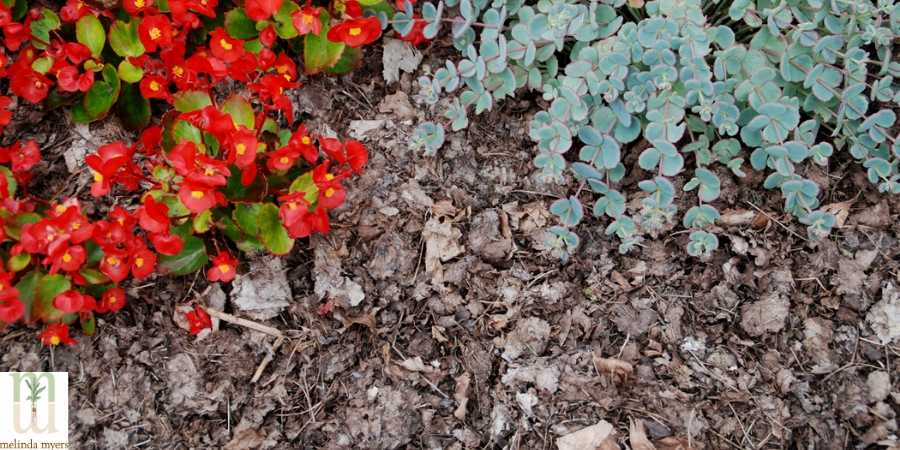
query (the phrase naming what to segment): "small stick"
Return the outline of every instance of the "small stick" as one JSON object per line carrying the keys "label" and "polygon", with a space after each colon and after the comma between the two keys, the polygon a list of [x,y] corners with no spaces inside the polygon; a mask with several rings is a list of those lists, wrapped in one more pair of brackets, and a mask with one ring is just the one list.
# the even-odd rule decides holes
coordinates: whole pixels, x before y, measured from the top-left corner
{"label": "small stick", "polygon": [[232,315],[209,307],[204,307],[205,311],[211,316],[230,323],[238,325],[276,337],[283,338],[282,332],[278,329]]}
{"label": "small stick", "polygon": [[254,375],[251,380],[251,384],[255,384],[259,379],[265,369],[274,358],[275,353],[284,341],[284,337],[280,335],[276,340],[272,346],[270,351],[266,355],[258,367]]}

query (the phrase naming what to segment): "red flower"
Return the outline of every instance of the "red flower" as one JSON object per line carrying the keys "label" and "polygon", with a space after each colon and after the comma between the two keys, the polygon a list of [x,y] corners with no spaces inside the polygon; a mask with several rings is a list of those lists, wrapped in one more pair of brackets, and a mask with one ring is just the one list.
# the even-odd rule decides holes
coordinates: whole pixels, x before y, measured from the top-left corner
{"label": "red flower", "polygon": [[66,66],[56,71],[57,85],[62,92],[87,92],[92,87],[94,80],[94,72],[88,71],[80,74],[76,66]]}
{"label": "red flower", "polygon": [[5,126],[9,124],[13,116],[13,112],[8,109],[12,102],[11,98],[7,96],[0,96],[0,135],[5,128]]}
{"label": "red flower", "polygon": [[232,63],[239,60],[244,53],[244,41],[230,37],[223,28],[219,27],[214,30],[210,33],[210,50],[215,57],[227,63]]}
{"label": "red flower", "polygon": [[338,139],[332,138],[320,138],[320,145],[323,151],[332,159],[341,164],[348,164],[354,172],[360,172],[362,168],[368,160],[368,153],[366,147],[360,142],[353,140],[348,140],[343,145]]}
{"label": "red flower", "polygon": [[291,238],[305,237],[309,235],[311,230],[306,219],[309,212],[310,203],[306,201],[304,192],[294,192],[280,197],[279,215]]}
{"label": "red flower", "polygon": [[231,254],[227,252],[220,252],[219,254],[212,258],[212,267],[209,268],[207,272],[207,277],[210,282],[217,281],[226,282],[230,282],[235,278],[236,272],[237,261]]}
{"label": "red flower", "polygon": [[5,323],[7,324],[15,322],[21,318],[24,314],[24,306],[18,298],[14,298],[12,299],[8,299],[0,300],[0,323]]}
{"label": "red flower", "polygon": [[98,148],[96,153],[85,157],[85,161],[89,167],[93,169],[94,182],[91,188],[91,192],[94,197],[99,197],[105,195],[110,191],[113,178],[122,167],[131,160],[133,152],[132,148],[126,147],[122,142],[116,142],[104,145]]}
{"label": "red flower", "polygon": [[319,153],[313,142],[313,138],[309,134],[305,125],[302,123],[292,135],[289,141],[289,146],[294,148],[303,156],[305,160],[311,164],[314,164],[318,159]]}
{"label": "red flower", "polygon": [[65,22],[75,22],[82,17],[92,12],[91,10],[82,0],[67,0],[66,4],[60,10],[60,18]]}
{"label": "red flower", "polygon": [[178,193],[178,197],[187,208],[194,214],[198,214],[213,207],[218,203],[217,196],[222,194],[216,192],[211,186],[193,182],[187,178],[181,185]]}
{"label": "red flower", "polygon": [[283,0],[247,0],[245,3],[245,12],[250,19],[257,22],[265,20],[269,18],[280,9]]}
{"label": "red flower", "polygon": [[17,51],[21,47],[22,43],[30,39],[31,35],[30,28],[20,23],[12,22],[3,25],[4,42],[6,49],[12,51]]}
{"label": "red flower", "polygon": [[329,30],[327,37],[331,42],[342,42],[349,46],[354,48],[369,44],[373,42],[379,38],[381,34],[381,25],[378,19],[374,17],[366,17],[368,18],[353,19],[340,23]]}
{"label": "red flower", "polygon": [[189,324],[190,328],[190,333],[193,335],[199,334],[203,329],[212,328],[212,324],[211,319],[207,312],[199,306],[195,304],[194,310],[185,313],[185,317]]}
{"label": "red flower", "polygon": [[5,323],[12,323],[21,318],[24,314],[24,306],[19,299],[19,291],[13,286],[11,281],[13,274],[5,272],[0,272],[0,322]]}
{"label": "red flower", "polygon": [[230,158],[238,168],[245,168],[252,165],[256,159],[258,143],[257,139],[253,131],[242,127],[240,131],[236,132],[232,135],[231,150]]}
{"label": "red flower", "polygon": [[168,89],[168,81],[163,77],[156,75],[145,75],[141,80],[139,85],[142,96],[149,99],[155,99],[170,100],[171,95]]}
{"label": "red flower", "polygon": [[172,256],[182,252],[184,242],[180,236],[173,234],[152,234],[149,239],[153,244],[157,252],[164,255]]}
{"label": "red flower", "polygon": [[99,267],[100,271],[109,277],[113,282],[117,284],[125,279],[128,275],[130,268],[126,261],[127,257],[127,253],[123,252],[106,252],[100,263]]}
{"label": "red flower", "polygon": [[105,313],[106,312],[116,312],[120,310],[125,306],[126,300],[126,295],[124,289],[116,287],[109,289],[103,293],[97,308],[97,312]]}
{"label": "red flower", "polygon": [[65,313],[77,313],[83,311],[86,303],[83,294],[74,290],[68,290],[56,296],[53,301],[53,307]]}
{"label": "red flower", "polygon": [[36,104],[41,102],[48,95],[52,82],[45,76],[30,69],[18,72],[14,70],[10,72],[10,90],[16,95]]}
{"label": "red flower", "polygon": [[326,163],[316,167],[313,172],[313,180],[319,190],[318,205],[327,209],[333,209],[343,204],[346,195],[346,191],[340,183],[340,179],[336,177],[328,171],[328,164]]}
{"label": "red flower", "polygon": [[[172,27],[167,17],[163,15],[151,15],[143,18],[138,27],[138,35],[147,53],[155,52],[159,48],[165,48],[172,45],[173,34]],[[125,0],[126,4],[133,0]]]}
{"label": "red flower", "polygon": [[40,149],[34,140],[29,140],[23,145],[18,141],[11,146],[9,156],[12,166],[13,172],[18,173],[26,172],[36,165],[41,159]]}
{"label": "red flower", "polygon": [[321,31],[321,22],[320,20],[321,8],[306,5],[293,13],[292,18],[293,25],[297,30],[299,35],[304,35],[308,34],[319,35]]}
{"label": "red flower", "polygon": [[292,83],[297,77],[297,72],[296,65],[286,53],[280,53],[274,63],[275,71],[287,81]]}
{"label": "red flower", "polygon": [[293,167],[300,154],[298,150],[290,146],[286,146],[268,154],[267,167],[273,171],[286,171]]}
{"label": "red flower", "polygon": [[123,9],[131,16],[138,16],[142,12],[147,10],[151,8],[153,4],[153,0],[123,0],[122,3]]}
{"label": "red flower", "polygon": [[[157,260],[156,255],[145,247],[138,250],[132,255],[131,262],[131,272],[134,279],[139,280],[146,278],[155,271]],[[174,254],[180,252],[181,248],[179,248]],[[178,238],[180,243],[182,241],[176,236],[174,237]]]}
{"label": "red flower", "polygon": [[48,346],[56,346],[62,344],[67,345],[71,345],[75,344],[75,340],[70,337],[68,325],[59,323],[57,323],[48,325],[40,335],[40,339],[43,345]]}
{"label": "red flower", "polygon": [[168,216],[168,209],[167,205],[161,202],[157,202],[151,195],[145,195],[143,204],[139,209],[138,215],[139,219],[139,223],[142,228],[149,233],[156,234],[160,233],[164,234],[168,233],[170,224]]}
{"label": "red flower", "polygon": [[51,263],[50,273],[55,274],[60,268],[66,272],[73,272],[78,271],[86,260],[86,251],[82,245],[69,246],[67,242],[62,242],[61,245],[51,245],[48,257],[45,259],[44,264]]}

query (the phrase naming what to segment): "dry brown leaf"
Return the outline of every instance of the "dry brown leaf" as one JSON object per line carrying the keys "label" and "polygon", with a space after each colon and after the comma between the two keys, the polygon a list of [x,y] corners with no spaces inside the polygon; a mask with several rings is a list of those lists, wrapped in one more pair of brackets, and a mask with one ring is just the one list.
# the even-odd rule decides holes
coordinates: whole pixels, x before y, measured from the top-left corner
{"label": "dry brown leaf", "polygon": [[464,372],[462,375],[455,379],[456,385],[456,390],[454,394],[454,399],[459,403],[454,413],[454,417],[460,420],[465,420],[467,409],[467,405],[469,400],[468,396],[468,392],[471,380],[471,377],[468,372]]}
{"label": "dry brown leaf", "polygon": [[719,222],[727,226],[739,226],[751,224],[757,215],[757,213],[753,211],[744,209],[731,209],[723,212],[720,217]]}
{"label": "dry brown leaf", "polygon": [[612,375],[619,382],[626,380],[633,372],[633,367],[631,364],[621,360],[612,358],[603,358],[594,353],[593,356],[595,366],[598,372]]}
{"label": "dry brown leaf", "polygon": [[557,439],[556,443],[558,450],[618,450],[618,446],[616,442],[615,431],[612,425],[604,420],[596,424],[565,435]]}
{"label": "dry brown leaf", "polygon": [[702,450],[702,444],[695,442],[693,446],[690,445],[688,439],[685,437],[678,437],[670,436],[656,441],[655,444],[657,450]]}
{"label": "dry brown leaf", "polygon": [[656,450],[656,448],[648,439],[643,421],[639,419],[635,420],[630,420],[629,435],[629,442],[632,450]]}
{"label": "dry brown leaf", "polygon": [[835,216],[836,221],[835,226],[839,228],[843,227],[849,215],[850,209],[854,202],[853,200],[849,201],[833,203],[823,206],[821,209],[826,212],[830,213]]}

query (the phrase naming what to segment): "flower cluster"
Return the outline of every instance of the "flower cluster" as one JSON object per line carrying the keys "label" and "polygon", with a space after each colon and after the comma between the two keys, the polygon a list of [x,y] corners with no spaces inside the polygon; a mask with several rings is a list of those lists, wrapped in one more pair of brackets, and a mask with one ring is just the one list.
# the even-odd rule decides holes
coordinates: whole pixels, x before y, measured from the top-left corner
{"label": "flower cluster", "polygon": [[[90,195],[96,199],[116,193],[132,193],[100,215],[85,207],[85,199],[41,200],[25,191],[42,154],[35,141],[15,142],[0,148],[0,251],[4,264],[0,274],[0,329],[14,323],[47,324],[39,338],[47,346],[74,344],[69,327],[77,323],[85,336],[94,333],[96,315],[119,311],[127,302],[124,285],[159,274],[183,275],[205,269],[210,282],[231,282],[240,272],[237,255],[244,250],[288,254],[295,239],[330,231],[329,211],[343,204],[347,194],[344,180],[360,173],[368,158],[367,148],[356,141],[316,135],[296,121],[290,91],[299,88],[301,74],[344,74],[359,65],[361,48],[378,41],[395,7],[387,1],[335,0],[323,6],[286,0],[124,0],[112,10],[95,3],[70,0],[60,7],[0,1],[0,79],[7,78],[8,91],[0,94],[0,134],[12,120],[16,104],[66,105],[75,122],[92,122],[116,113],[127,128],[140,132],[133,143],[113,142],[99,147],[84,159],[92,177]],[[199,307],[187,315],[192,334],[210,326],[210,317]],[[219,88],[234,86],[233,81],[243,85],[242,93],[217,102]],[[403,38],[418,44],[426,42],[419,28]]]}

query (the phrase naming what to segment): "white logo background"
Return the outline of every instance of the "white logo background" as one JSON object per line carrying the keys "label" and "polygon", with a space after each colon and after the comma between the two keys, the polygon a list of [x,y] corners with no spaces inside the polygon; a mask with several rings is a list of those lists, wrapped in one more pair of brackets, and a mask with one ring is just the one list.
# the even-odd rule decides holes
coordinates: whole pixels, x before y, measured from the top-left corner
{"label": "white logo background", "polygon": [[[58,444],[68,444],[68,372],[0,372],[0,444],[35,442],[38,448],[42,448],[41,442],[57,444],[43,448],[67,448]],[[38,385],[37,389],[44,388],[39,392],[37,401],[33,404],[29,397],[31,391],[26,380]],[[15,396],[17,382],[19,395],[17,403]]]}

